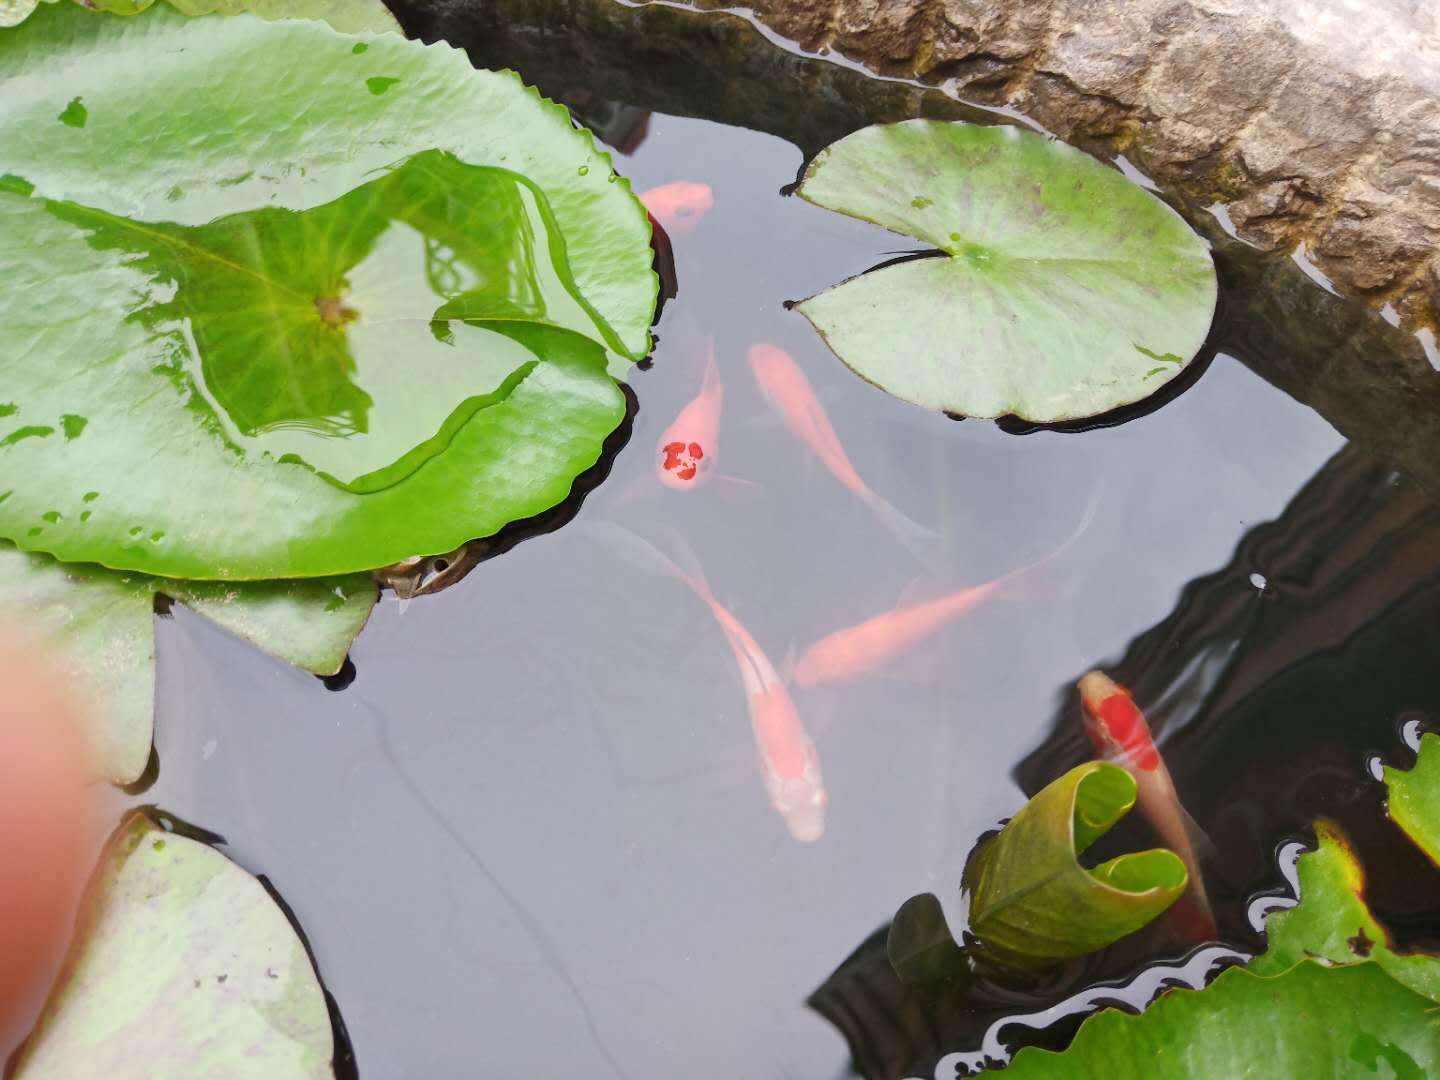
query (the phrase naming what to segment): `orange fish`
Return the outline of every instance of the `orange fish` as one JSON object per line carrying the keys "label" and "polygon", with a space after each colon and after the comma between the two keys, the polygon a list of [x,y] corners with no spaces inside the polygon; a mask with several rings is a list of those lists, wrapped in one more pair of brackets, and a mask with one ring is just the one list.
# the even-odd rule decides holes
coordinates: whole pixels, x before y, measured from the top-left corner
{"label": "orange fish", "polygon": [[1064,542],[1040,559],[995,579],[936,599],[881,613],[854,626],[833,632],[808,647],[797,662],[794,674],[795,685],[808,688],[825,683],[844,682],[869,674],[905,651],[937,633],[956,618],[991,598],[1010,582],[1060,556],[1086,532],[1094,519],[1099,502],[1098,492],[1091,499],[1077,527]]}
{"label": "orange fish", "polygon": [[1137,802],[1166,845],[1180,857],[1188,870],[1190,885],[1174,909],[1188,932],[1198,939],[1214,939],[1217,930],[1202,881],[1192,839],[1192,830],[1168,771],[1154,743],[1149,726],[1127,690],[1115,683],[1109,676],[1097,670],[1087,673],[1078,683],[1084,710],[1085,731],[1098,752],[1126,769],[1137,781]]}
{"label": "orange fish", "polygon": [[676,181],[647,191],[639,195],[640,200],[651,214],[671,233],[684,233],[694,228],[714,204],[714,195],[708,184],[690,181]]}
{"label": "orange fish", "polygon": [[772,804],[795,839],[807,843],[822,837],[827,800],[818,754],[782,679],[758,643],[738,619],[716,600],[698,565],[687,572],[645,540],[619,526],[603,523],[589,527],[610,538],[622,551],[637,555],[646,564],[659,566],[664,572],[687,584],[708,607],[727,638],[741,675],[764,784]]}
{"label": "orange fish", "polygon": [[822,684],[848,681],[867,675],[918,643],[935,634],[956,618],[993,596],[1013,574],[936,599],[882,613],[851,627],[829,634],[806,649],[795,666],[795,685],[807,688]]}
{"label": "orange fish", "polygon": [[858,497],[889,531],[907,543],[936,540],[934,534],[916,524],[868,487],[855,469],[804,373],[788,353],[770,344],[760,343],[749,348],[749,363],[766,399],[790,429],[849,491]]}
{"label": "orange fish", "polygon": [[708,346],[705,372],[699,393],[682,410],[657,440],[657,476],[664,485],[677,490],[693,489],[706,480],[713,468],[716,457],[718,426],[723,404],[723,391],[714,360],[714,352],[712,343]]}

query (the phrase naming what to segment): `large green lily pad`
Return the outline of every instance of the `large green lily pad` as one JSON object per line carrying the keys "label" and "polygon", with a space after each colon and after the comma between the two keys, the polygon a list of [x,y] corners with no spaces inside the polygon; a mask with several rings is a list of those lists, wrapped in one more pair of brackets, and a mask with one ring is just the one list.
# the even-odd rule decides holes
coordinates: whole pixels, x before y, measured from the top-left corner
{"label": "large green lily pad", "polygon": [[16,1080],[73,1080],[78,1077],[104,1077],[114,1080],[223,1076],[232,1080],[317,1080],[332,1077],[333,1032],[321,985],[299,937],[259,881],[206,845],[161,829],[141,811],[126,819],[108,846],[89,891],[68,965],[15,1069]]}
{"label": "large green lily pad", "polygon": [[1435,863],[1440,864],[1440,735],[1427,733],[1422,735],[1416,765],[1408,771],[1386,766],[1384,778],[1389,789],[1388,814]]}
{"label": "large green lily pad", "polygon": [[[399,25],[381,0],[167,0],[173,7],[187,15],[250,13],[266,19],[317,19],[342,32],[399,32]],[[156,0],[74,0],[95,10],[121,15],[132,15],[148,9]],[[0,0],[0,28],[11,27],[23,22],[35,9],[42,0]]]}
{"label": "large green lily pad", "polygon": [[1104,1077],[1108,1080],[1177,1080],[1249,1077],[1387,1077],[1421,1080],[1440,1071],[1440,1026],[1432,1014],[1434,1002],[1396,982],[1375,964],[1329,968],[1307,961],[1276,977],[1260,977],[1241,967],[1224,972],[1205,991],[1171,990],[1138,1016],[1109,1009],[1085,1021],[1070,1048],[1059,1054],[1034,1048],[1023,1049],[1004,1072],[1006,1080],[1023,1080],[1028,1077]]}
{"label": "large green lily pad", "polygon": [[120,784],[139,778],[148,761],[152,740],[155,680],[154,601],[161,593],[187,606],[272,655],[317,674],[332,674],[342,666],[350,645],[366,621],[378,593],[370,575],[299,581],[225,583],[172,581],[91,566],[58,563],[47,556],[22,552],[0,541],[0,612],[9,626],[49,644],[71,687],[86,700],[96,764],[104,777]]}
{"label": "large green lily pad", "polygon": [[1077,858],[1135,805],[1137,785],[1126,769],[1097,760],[1077,766],[1035,795],[997,835],[984,843],[967,864],[964,885],[970,893],[970,930],[987,950],[1003,962],[1023,967],[1091,953],[1146,925],[1173,904],[1185,890],[1189,878],[1182,859],[1165,849],[1123,854],[1087,870]]}
{"label": "large green lily pad", "polygon": [[[624,415],[624,398],[605,368],[610,357],[641,358],[657,293],[645,213],[588,134],[509,74],[474,71],[460,52],[383,35],[339,35],[318,23],[267,23],[250,17],[187,19],[163,7],[123,21],[60,5],[0,37],[0,196],[0,536],[61,558],[189,580],[329,576],[448,550],[560,503]],[[185,61],[156,66],[155,55],[182,55]]]}
{"label": "large green lily pad", "polygon": [[915,404],[975,417],[1012,415],[1040,423],[1093,416],[1145,398],[1178,375],[1201,347],[1211,324],[1218,290],[1207,246],[1170,208],[1111,169],[1066,144],[1012,127],[915,120],[863,129],[828,147],[810,164],[797,194],[820,206],[877,224],[935,246],[942,256],[907,261],[865,274],[797,305],[841,359],[861,377]]}

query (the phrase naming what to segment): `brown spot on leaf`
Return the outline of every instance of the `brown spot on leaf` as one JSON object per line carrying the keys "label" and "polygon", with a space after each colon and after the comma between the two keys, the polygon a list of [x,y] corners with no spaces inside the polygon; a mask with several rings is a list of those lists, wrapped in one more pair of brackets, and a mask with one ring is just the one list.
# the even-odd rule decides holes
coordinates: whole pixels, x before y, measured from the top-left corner
{"label": "brown spot on leaf", "polygon": [[1373,947],[1373,943],[1362,926],[1353,937],[1347,938],[1347,945],[1353,954],[1363,958],[1369,956]]}
{"label": "brown spot on leaf", "polygon": [[344,304],[340,297],[330,296],[322,296],[316,298],[314,302],[317,312],[324,323],[333,328],[339,328],[358,317],[358,312]]}

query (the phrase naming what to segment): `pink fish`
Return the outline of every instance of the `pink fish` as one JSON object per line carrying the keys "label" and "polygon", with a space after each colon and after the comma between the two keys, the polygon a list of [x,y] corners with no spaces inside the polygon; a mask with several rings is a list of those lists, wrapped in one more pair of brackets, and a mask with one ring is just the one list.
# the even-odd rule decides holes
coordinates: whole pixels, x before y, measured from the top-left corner
{"label": "pink fish", "polygon": [[795,666],[795,685],[807,688],[826,683],[845,682],[867,675],[925,639],[934,635],[955,619],[993,596],[1013,574],[930,601],[885,612],[853,626],[829,634],[806,649]]}
{"label": "pink fish", "polygon": [[853,466],[830,421],[804,373],[788,353],[773,345],[762,343],[749,348],[749,363],[765,397],[787,426],[847,489],[860,499],[890,532],[907,543],[936,540],[935,535],[919,526],[870,489]]}
{"label": "pink fish", "polygon": [[760,763],[763,781],[771,802],[796,840],[807,842],[818,840],[824,833],[824,815],[827,802],[818,754],[782,679],[758,643],[738,619],[715,598],[698,565],[687,572],[645,540],[614,524],[598,523],[589,528],[605,536],[624,553],[639,557],[637,561],[656,566],[688,585],[707,606],[726,637],[739,668]]}
{"label": "pink fish", "polygon": [[640,200],[669,233],[684,233],[694,228],[714,204],[714,195],[708,184],[691,181],[676,181],[646,191],[639,196]]}
{"label": "pink fish", "polygon": [[708,347],[705,371],[700,391],[683,409],[659,437],[656,447],[658,477],[663,484],[677,490],[690,490],[704,482],[713,470],[716,457],[718,427],[723,404],[723,388],[716,368],[712,343]]}
{"label": "pink fish", "polygon": [[1137,781],[1137,803],[1166,845],[1178,855],[1187,867],[1190,885],[1174,909],[1189,934],[1198,939],[1209,940],[1216,936],[1216,929],[1194,849],[1188,817],[1180,803],[1172,779],[1154,743],[1149,726],[1127,690],[1115,683],[1109,676],[1097,670],[1087,673],[1078,683],[1084,711],[1085,730],[1097,752],[1125,768]]}

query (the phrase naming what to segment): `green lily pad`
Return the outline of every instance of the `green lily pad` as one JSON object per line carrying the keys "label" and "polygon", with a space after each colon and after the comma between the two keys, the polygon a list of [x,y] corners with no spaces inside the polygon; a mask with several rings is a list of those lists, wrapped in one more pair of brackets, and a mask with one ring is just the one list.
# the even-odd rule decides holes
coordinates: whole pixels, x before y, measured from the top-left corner
{"label": "green lily pad", "polygon": [[[610,357],[642,358],[657,290],[645,212],[586,133],[510,74],[474,71],[460,52],[383,35],[343,36],[313,22],[268,23],[249,17],[187,19],[164,7],[118,21],[64,6],[42,10],[0,40],[0,183],[0,475],[0,535],[63,559],[192,580],[330,576],[449,550],[560,503],[624,416],[624,398],[606,369]],[[156,68],[154,56],[184,53],[186,64]]]}
{"label": "green lily pad", "polygon": [[1004,1073],[1006,1080],[1023,1080],[1028,1077],[1104,1077],[1108,1080],[1150,1080],[1161,1075],[1168,1080],[1210,1080],[1221,1077],[1295,1077],[1383,1076],[1420,1080],[1440,1072],[1440,1026],[1433,1017],[1434,1002],[1398,983],[1375,964],[1328,968],[1307,961],[1276,977],[1259,977],[1243,967],[1227,970],[1203,991],[1171,990],[1138,1016],[1109,1009],[1085,1021],[1070,1047],[1061,1054],[1030,1047],[1019,1052]]}
{"label": "green lily pad", "polygon": [[257,880],[207,845],[162,830],[141,811],[128,817],[108,845],[89,891],[68,965],[14,1071],[15,1080],[72,1080],[76,1078],[226,1077],[235,1080],[282,1080],[332,1077],[333,1032],[321,985],[300,939],[284,914]]}
{"label": "green lily pad", "polygon": [[[190,15],[250,13],[265,19],[312,19],[323,21],[340,32],[401,32],[394,17],[380,0],[167,0],[171,5],[183,14]],[[148,9],[156,0],[75,0],[77,4],[99,11],[120,15],[132,15]],[[0,0],[0,28],[15,26],[22,22],[35,10],[41,0]]]}
{"label": "green lily pad", "polygon": [[1248,965],[1253,974],[1265,975],[1280,974],[1306,958],[1338,964],[1374,962],[1400,983],[1440,1003],[1440,958],[1422,953],[1408,954],[1394,952],[1388,931],[1374,918],[1364,900],[1365,874],[1345,836],[1336,826],[1323,821],[1316,824],[1317,849],[1300,857],[1297,868],[1300,902],[1296,907],[1271,914],[1266,925],[1268,941],[1266,952]]}
{"label": "green lily pad", "polygon": [[117,783],[129,783],[140,776],[148,761],[152,740],[155,678],[153,621],[155,596],[161,593],[191,608],[268,653],[319,675],[336,673],[375,603],[377,588],[369,575],[299,581],[226,583],[165,580],[86,565],[61,564],[45,555],[23,553],[0,541],[0,608],[7,624],[50,644],[71,686],[88,700],[93,725],[91,739],[102,775]]}
{"label": "green lily pad", "polygon": [[1016,416],[1039,423],[1090,417],[1143,399],[1177,376],[1202,346],[1212,321],[1218,291],[1207,246],[1168,206],[1072,146],[1012,127],[915,120],[863,129],[828,147],[810,164],[797,193],[810,202],[932,244],[942,256],[907,261],[865,274],[797,305],[841,359],[865,380],[915,404],[974,417]]}
{"label": "green lily pad", "polygon": [[1189,879],[1182,859],[1164,848],[1124,854],[1086,870],[1077,858],[1135,805],[1137,788],[1127,770],[1106,762],[1092,761],[1074,768],[1035,795],[995,837],[983,843],[967,865],[963,886],[970,892],[970,931],[1002,962],[1023,967],[1091,953],[1143,927],[1166,910],[1184,891]]}
{"label": "green lily pad", "polygon": [[1421,737],[1418,757],[1415,766],[1408,771],[1388,767],[1384,768],[1384,778],[1389,788],[1388,811],[1390,816],[1433,861],[1440,865],[1440,735],[1426,733]]}

